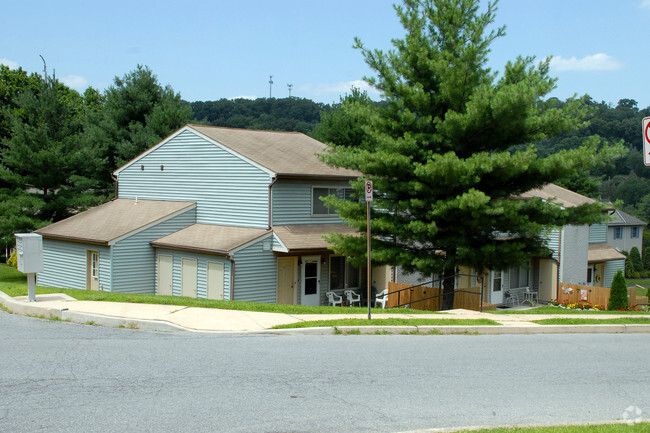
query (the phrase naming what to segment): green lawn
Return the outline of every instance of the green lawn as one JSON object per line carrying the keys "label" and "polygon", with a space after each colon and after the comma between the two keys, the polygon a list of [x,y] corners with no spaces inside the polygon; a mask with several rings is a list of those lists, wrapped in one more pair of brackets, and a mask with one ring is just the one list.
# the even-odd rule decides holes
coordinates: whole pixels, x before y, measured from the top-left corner
{"label": "green lawn", "polygon": [[485,325],[500,326],[500,324],[489,319],[412,319],[388,318],[386,319],[347,319],[308,321],[276,326],[272,329],[306,328],[309,327],[329,327],[352,326],[470,326]]}
{"label": "green lawn", "polygon": [[532,315],[539,314],[557,314],[586,315],[618,314],[633,315],[649,315],[650,313],[645,312],[625,311],[595,311],[575,310],[562,308],[551,306],[541,306],[539,307],[522,310],[513,309],[503,310],[496,310],[485,311],[483,312],[494,314],[528,314]]}
{"label": "green lawn", "polygon": [[627,317],[623,318],[599,319],[577,318],[561,318],[537,320],[532,322],[544,325],[576,325],[599,324],[650,324],[650,317]]}
{"label": "green lawn", "polygon": [[[623,424],[590,425],[576,426],[566,426],[519,428],[497,428],[491,429],[471,430],[472,433],[650,433],[650,423],[643,422],[631,425]],[[470,432],[470,430],[465,430],[456,432],[459,433]]]}
{"label": "green lawn", "polygon": [[[367,307],[339,307],[317,306],[287,305],[233,301],[222,301],[173,296],[127,294],[73,289],[66,289],[36,286],[36,294],[63,293],[79,300],[158,304],[251,311],[293,314],[367,314]],[[27,287],[26,276],[15,269],[5,264],[0,264],[0,290],[12,297],[27,295]],[[372,309],[372,314],[385,313],[431,314],[433,312],[410,309]]]}

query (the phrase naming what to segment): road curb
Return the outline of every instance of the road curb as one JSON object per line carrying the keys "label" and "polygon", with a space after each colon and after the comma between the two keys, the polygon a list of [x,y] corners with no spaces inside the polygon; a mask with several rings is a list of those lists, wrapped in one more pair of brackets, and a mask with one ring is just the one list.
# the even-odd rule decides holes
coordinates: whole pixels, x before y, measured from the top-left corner
{"label": "road curb", "polygon": [[572,325],[506,326],[498,325],[402,326],[352,326],[247,330],[242,331],[232,330],[204,330],[185,327],[169,321],[121,317],[74,311],[64,308],[53,308],[39,305],[38,300],[34,302],[16,300],[0,290],[0,303],[11,313],[48,319],[67,321],[80,324],[95,325],[161,332],[180,331],[198,333],[224,333],[292,335],[373,334],[432,334],[455,335],[459,334],[480,335],[521,335],[544,334],[582,334],[605,333],[650,333],[650,325],[640,324],[606,324]]}

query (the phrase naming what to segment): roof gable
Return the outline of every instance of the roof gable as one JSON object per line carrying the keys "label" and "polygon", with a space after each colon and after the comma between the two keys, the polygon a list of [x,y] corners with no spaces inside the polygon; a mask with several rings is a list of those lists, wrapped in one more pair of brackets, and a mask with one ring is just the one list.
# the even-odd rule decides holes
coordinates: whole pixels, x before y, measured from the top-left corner
{"label": "roof gable", "polygon": [[238,129],[232,128],[195,125],[187,125],[115,171],[115,176],[142,158],[173,139],[183,132],[190,131],[215,145],[265,171],[272,176],[302,178],[311,178],[352,179],[362,176],[360,172],[342,168],[330,167],[319,159],[318,154],[327,152],[327,148],[325,144],[302,133]]}

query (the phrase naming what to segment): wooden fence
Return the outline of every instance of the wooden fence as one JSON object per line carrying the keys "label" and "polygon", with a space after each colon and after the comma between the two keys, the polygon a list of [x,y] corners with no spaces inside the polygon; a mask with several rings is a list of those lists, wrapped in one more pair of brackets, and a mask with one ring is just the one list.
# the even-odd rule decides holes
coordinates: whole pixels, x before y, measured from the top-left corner
{"label": "wooden fence", "polygon": [[[388,282],[388,300],[386,308],[390,308],[399,305],[408,304],[410,308],[421,310],[438,311],[441,300],[442,289],[420,286],[413,287],[411,284]],[[480,310],[481,296],[481,287],[472,287],[465,289],[457,289],[464,290],[468,292],[456,292],[454,296],[454,310],[459,308],[478,311]]]}
{"label": "wooden fence", "polygon": [[[595,286],[588,286],[565,283],[560,283],[558,293],[558,302],[562,303],[566,301],[571,302],[575,302],[586,301],[592,304],[607,307],[610,294],[610,288],[599,287]],[[636,295],[636,288],[628,288],[628,306],[633,306],[639,304],[648,304],[648,297]]]}

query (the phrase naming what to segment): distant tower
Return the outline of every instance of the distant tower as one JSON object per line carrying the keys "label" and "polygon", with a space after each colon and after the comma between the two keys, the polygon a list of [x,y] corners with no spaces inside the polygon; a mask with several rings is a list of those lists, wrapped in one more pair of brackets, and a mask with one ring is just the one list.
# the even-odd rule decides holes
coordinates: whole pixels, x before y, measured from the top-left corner
{"label": "distant tower", "polygon": [[293,85],[294,84],[287,84],[288,89],[289,93],[289,98],[291,98],[291,93]]}
{"label": "distant tower", "polygon": [[272,91],[273,79],[272,81],[273,75],[270,75],[269,82],[269,98],[272,98]]}

